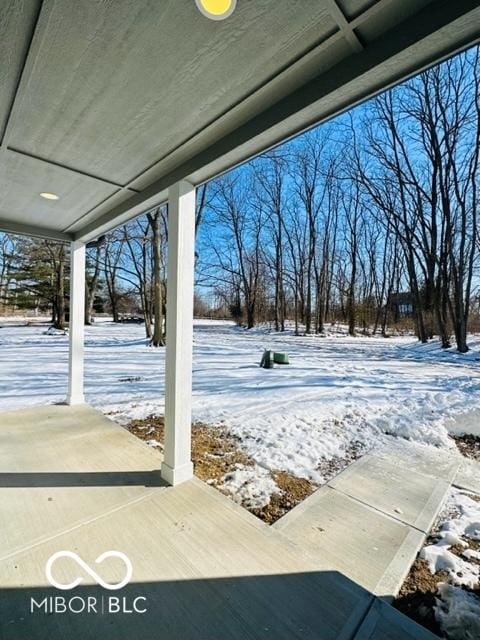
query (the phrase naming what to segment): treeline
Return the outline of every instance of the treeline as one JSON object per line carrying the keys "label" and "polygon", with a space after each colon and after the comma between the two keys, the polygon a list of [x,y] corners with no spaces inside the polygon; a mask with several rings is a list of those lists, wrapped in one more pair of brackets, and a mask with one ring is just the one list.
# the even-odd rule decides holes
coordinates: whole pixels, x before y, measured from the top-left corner
{"label": "treeline", "polygon": [[[86,262],[85,324],[91,324],[98,313],[107,313],[113,317],[114,322],[133,319],[143,320],[147,339],[151,346],[165,346],[166,290],[166,266],[168,231],[167,206],[160,206],[120,227],[87,245]],[[40,314],[50,314],[52,325],[58,329],[65,329],[68,323],[70,284],[69,250],[67,244],[12,235],[0,233],[0,312],[7,313],[29,311]],[[198,191],[196,222],[198,228],[207,202],[208,186],[203,186]]]}
{"label": "treeline", "polygon": [[[116,322],[136,316],[145,320],[146,335],[154,346],[162,346],[164,342],[164,325],[166,274],[165,253],[167,235],[165,207],[160,207],[87,245],[86,260],[85,324],[91,324],[96,313],[109,313]],[[14,311],[34,311],[40,314],[50,313],[53,326],[63,330],[68,322],[70,282],[68,245],[58,242],[0,234],[0,306],[5,314]]]}
{"label": "treeline", "polygon": [[33,310],[50,314],[53,324],[60,329],[64,329],[68,306],[68,264],[66,248],[64,244],[54,242],[38,240],[2,233],[0,237],[0,310],[4,313],[8,313],[12,310],[20,311],[25,310]]}
{"label": "treeline", "polygon": [[351,334],[360,329],[386,334],[388,324],[409,316],[422,343],[437,334],[444,348],[450,346],[452,335],[459,352],[468,351],[467,335],[473,307],[478,310],[478,259],[479,255],[478,210],[480,127],[479,56],[478,47],[445,62],[330,123],[313,130],[213,182],[210,198],[200,236],[198,269],[201,285],[231,310],[233,316],[250,328],[260,319],[271,318],[276,330],[284,330],[287,319],[294,320],[296,331],[323,332],[326,322],[345,321]]}
{"label": "treeline", "polygon": [[[297,332],[322,333],[328,323],[345,322],[351,335],[359,331],[387,334],[392,325],[414,329],[422,343],[437,335],[445,348],[454,340],[459,352],[468,351],[467,333],[479,319],[479,247],[478,213],[480,126],[479,49],[472,48],[342,116],[295,139],[198,189],[197,194],[197,280],[196,311],[203,315],[229,315],[249,328],[266,319],[280,332],[292,321]],[[168,241],[167,206],[154,209],[88,245],[85,321],[90,324],[95,312],[109,312],[117,322],[132,314],[144,319],[146,336],[153,346],[165,344],[166,256]],[[66,245],[0,234],[0,311],[30,309],[51,313],[53,325],[63,329],[68,317],[69,285],[69,257]]]}

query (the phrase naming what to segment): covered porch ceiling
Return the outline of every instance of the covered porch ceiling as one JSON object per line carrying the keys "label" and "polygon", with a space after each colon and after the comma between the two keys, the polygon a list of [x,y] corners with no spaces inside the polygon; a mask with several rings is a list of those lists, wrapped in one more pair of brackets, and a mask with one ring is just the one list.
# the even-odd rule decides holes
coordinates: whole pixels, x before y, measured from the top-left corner
{"label": "covered porch ceiling", "polygon": [[[183,178],[197,185],[275,144],[347,108],[447,56],[478,41],[480,33],[480,4],[479,0],[240,0],[234,14],[224,22],[210,21],[199,13],[194,0],[84,0],[3,0],[0,13],[0,230],[60,239],[87,241],[166,199],[167,188]],[[42,200],[40,192],[58,193],[58,201]]]}

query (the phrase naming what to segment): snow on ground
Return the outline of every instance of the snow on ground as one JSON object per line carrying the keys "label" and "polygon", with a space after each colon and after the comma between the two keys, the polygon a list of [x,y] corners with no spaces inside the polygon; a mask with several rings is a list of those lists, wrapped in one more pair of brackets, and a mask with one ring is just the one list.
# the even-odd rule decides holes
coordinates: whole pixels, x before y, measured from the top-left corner
{"label": "snow on ground", "polygon": [[219,488],[230,493],[233,500],[248,509],[261,509],[269,504],[271,494],[278,492],[278,486],[271,476],[268,470],[258,465],[251,466],[239,465],[236,470],[225,475],[223,481]]}
{"label": "snow on ground", "polygon": [[[436,342],[421,346],[411,337],[380,338],[358,337],[352,338],[333,330],[327,337],[269,333],[264,330],[244,331],[227,322],[195,321],[193,419],[213,424],[225,423],[238,435],[259,469],[280,469],[321,483],[322,478],[317,469],[321,461],[343,456],[352,443],[366,448],[386,446],[396,435],[423,444],[452,447],[443,424],[447,416],[480,406],[480,338],[471,339],[472,352],[462,356],[451,350],[443,352]],[[125,424],[129,419],[163,412],[164,372],[164,350],[147,348],[142,325],[116,325],[110,322],[99,322],[86,329],[86,400]],[[66,385],[68,337],[61,334],[45,335],[48,325],[21,326],[0,319],[0,378],[0,409],[4,410],[64,400]],[[289,352],[291,365],[265,370],[258,366],[264,347]]]}
{"label": "snow on ground", "polygon": [[[438,538],[435,543],[424,547],[419,556],[426,561],[432,574],[445,570],[448,574],[450,583],[457,586],[465,586],[473,589],[478,586],[480,579],[480,565],[473,561],[478,555],[477,551],[469,549],[467,540],[480,541],[480,503],[473,499],[468,492],[456,489],[452,489],[449,499],[443,511],[444,514],[454,514],[449,516],[440,516],[441,526],[439,527]],[[452,546],[461,546],[464,550],[462,554],[463,558],[449,551]]]}
{"label": "snow on ground", "polygon": [[439,586],[439,594],[440,596],[435,612],[436,617],[447,636],[451,640],[477,640],[480,636],[480,608],[478,596],[472,593],[447,583],[444,583]]}
{"label": "snow on ground", "polygon": [[[452,489],[449,497],[437,521],[438,538],[435,543],[424,547],[419,556],[426,561],[432,575],[442,570],[447,571],[448,581],[439,584],[435,610],[435,615],[442,629],[451,640],[473,640],[480,637],[480,597],[474,593],[480,586],[480,575],[479,552],[468,548],[470,543],[480,541],[480,505],[479,498],[468,492],[457,489]],[[462,557],[450,551],[452,546],[463,548]],[[472,591],[461,588],[466,587]]]}

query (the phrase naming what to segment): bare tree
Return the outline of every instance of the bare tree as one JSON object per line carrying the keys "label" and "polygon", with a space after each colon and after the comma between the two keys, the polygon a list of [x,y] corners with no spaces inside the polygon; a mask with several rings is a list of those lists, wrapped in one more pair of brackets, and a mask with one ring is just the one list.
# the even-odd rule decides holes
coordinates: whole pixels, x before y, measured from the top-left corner
{"label": "bare tree", "polygon": [[365,128],[367,132],[367,152],[373,161],[369,166],[357,161],[357,175],[371,199],[384,214],[403,249],[415,311],[418,335],[424,342],[436,332],[440,335],[442,346],[450,347],[450,322],[453,327],[458,351],[465,352],[468,348],[466,341],[473,272],[476,258],[479,131],[478,50],[474,50],[427,71],[399,88],[385,94],[376,100]]}
{"label": "bare tree", "polygon": [[103,267],[107,293],[114,322],[119,322],[120,318],[119,307],[119,303],[121,296],[119,289],[119,275],[120,263],[124,247],[124,239],[119,229],[106,235],[105,239],[104,254],[104,260]]}
{"label": "bare tree", "polygon": [[119,266],[119,279],[132,286],[139,298],[145,324],[146,337],[151,341],[153,337],[152,327],[153,323],[153,289],[151,243],[151,229],[148,219],[140,216],[122,227],[122,235],[125,251]]}
{"label": "bare tree", "polygon": [[[92,323],[95,298],[98,290],[103,260],[102,254],[104,249],[105,241],[105,236],[103,236],[87,246],[87,272],[85,282],[85,324],[89,325]],[[88,274],[88,268],[93,270],[91,274]]]}
{"label": "bare tree", "polygon": [[268,222],[268,231],[272,241],[272,248],[273,258],[270,262],[274,284],[274,322],[276,331],[285,331],[286,309],[284,267],[284,245],[285,189],[284,184],[286,179],[285,160],[278,152],[273,151],[260,157],[257,161],[253,163],[255,204],[259,209],[265,211]]}
{"label": "bare tree", "polygon": [[[247,329],[255,326],[261,288],[261,281],[264,274],[264,265],[261,248],[261,241],[265,216],[263,210],[250,206],[249,197],[251,183],[249,178],[232,175],[228,177],[224,177],[217,181],[217,195],[210,208],[214,216],[217,238],[211,243],[216,265],[225,275],[223,283],[231,285],[242,295],[245,312]],[[218,237],[221,233],[223,238]]]}
{"label": "bare tree", "polygon": [[154,329],[151,341],[151,346],[158,347],[165,346],[164,319],[164,278],[162,278],[163,260],[162,256],[163,252],[162,250],[164,242],[161,231],[162,214],[160,207],[148,213],[147,217],[152,233],[153,263],[153,287]]}

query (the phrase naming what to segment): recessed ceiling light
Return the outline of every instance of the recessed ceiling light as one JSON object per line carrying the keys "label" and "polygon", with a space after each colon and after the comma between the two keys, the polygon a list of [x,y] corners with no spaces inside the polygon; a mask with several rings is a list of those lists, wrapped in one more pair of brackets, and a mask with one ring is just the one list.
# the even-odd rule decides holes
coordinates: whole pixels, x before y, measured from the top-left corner
{"label": "recessed ceiling light", "polygon": [[222,20],[227,18],[232,15],[236,7],[237,0],[195,0],[197,6],[203,15],[213,20]]}
{"label": "recessed ceiling light", "polygon": [[59,200],[59,196],[53,193],[47,192],[43,192],[39,195],[43,198],[49,200]]}

